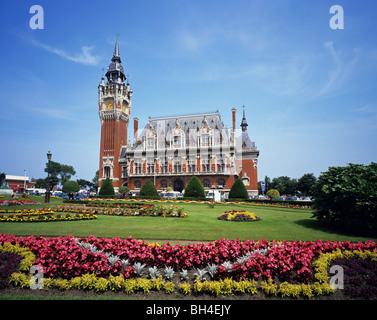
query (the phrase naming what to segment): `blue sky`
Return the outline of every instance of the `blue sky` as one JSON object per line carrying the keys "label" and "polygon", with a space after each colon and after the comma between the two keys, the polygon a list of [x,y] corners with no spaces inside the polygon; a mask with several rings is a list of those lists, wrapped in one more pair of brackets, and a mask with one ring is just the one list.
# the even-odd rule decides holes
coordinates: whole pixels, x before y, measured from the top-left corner
{"label": "blue sky", "polygon": [[[377,18],[377,3],[373,0],[356,1],[296,0],[231,0],[170,0],[110,1],[5,0],[0,3],[1,20],[0,81],[1,120],[0,131],[0,172],[23,176],[25,168],[29,178],[45,177],[44,168],[47,150],[52,152],[54,161],[74,166],[77,172],[76,177],[91,180],[98,168],[100,131],[97,90],[103,69],[110,64],[117,32],[122,61],[133,91],[131,118],[139,117],[139,126],[145,126],[148,117],[219,110],[226,125],[231,126],[231,108],[237,107],[237,126],[241,121],[243,103],[246,107],[249,135],[260,150],[258,169],[259,180],[285,175],[296,178],[311,172],[317,176],[331,166],[342,166],[348,163],[369,163],[377,160]],[[34,3],[44,8],[44,29],[31,30],[29,23],[33,15],[28,12]],[[344,8],[344,30],[330,28],[330,7],[337,4]],[[131,121],[128,132],[131,137],[133,130]]]}

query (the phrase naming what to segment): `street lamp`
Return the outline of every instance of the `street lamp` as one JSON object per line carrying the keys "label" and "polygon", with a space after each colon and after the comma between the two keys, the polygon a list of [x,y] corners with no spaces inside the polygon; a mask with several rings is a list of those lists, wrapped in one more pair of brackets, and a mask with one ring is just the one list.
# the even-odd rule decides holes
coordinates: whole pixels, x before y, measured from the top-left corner
{"label": "street lamp", "polygon": [[50,162],[52,155],[50,151],[49,150],[47,154],[48,164],[48,172],[47,183],[47,187],[45,197],[45,203],[49,203],[50,201],[50,185],[49,181],[50,171]]}

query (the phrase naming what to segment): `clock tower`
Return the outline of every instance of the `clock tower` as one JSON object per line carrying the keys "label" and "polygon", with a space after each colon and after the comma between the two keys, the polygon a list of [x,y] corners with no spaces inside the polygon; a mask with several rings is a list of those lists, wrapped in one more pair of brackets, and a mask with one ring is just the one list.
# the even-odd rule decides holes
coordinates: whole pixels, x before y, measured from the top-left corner
{"label": "clock tower", "polygon": [[118,39],[116,41],[113,57],[105,75],[107,79],[105,82],[104,74],[98,87],[99,109],[99,115],[101,123],[100,161],[99,166],[99,187],[108,176],[111,179],[116,190],[121,187],[126,180],[125,171],[119,163],[119,159],[121,147],[127,145],[127,130],[130,116],[132,95],[132,90],[130,87],[128,79],[126,78],[119,53]]}

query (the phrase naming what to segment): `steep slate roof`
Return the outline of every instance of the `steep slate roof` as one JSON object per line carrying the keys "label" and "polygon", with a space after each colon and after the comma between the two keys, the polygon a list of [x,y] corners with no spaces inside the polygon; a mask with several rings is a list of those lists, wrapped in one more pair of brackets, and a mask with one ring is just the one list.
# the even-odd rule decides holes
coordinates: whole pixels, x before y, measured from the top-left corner
{"label": "steep slate roof", "polygon": [[[192,130],[196,131],[200,131],[205,121],[206,121],[211,130],[219,130],[223,137],[223,139],[229,141],[230,137],[230,132],[221,119],[221,116],[218,110],[215,111],[202,113],[154,117],[149,117],[148,122],[138,135],[137,140],[141,142],[144,141],[147,131],[151,128],[158,136],[159,141],[166,141],[166,147],[169,147],[170,140],[168,136],[170,129],[175,128],[178,121],[179,126],[185,134],[186,146],[189,146],[189,136],[187,133]],[[241,133],[239,131],[236,137],[237,141],[242,138],[241,142],[237,142],[237,146],[242,146],[242,150],[255,148],[255,142],[252,142],[246,130]],[[120,158],[124,158],[126,152],[130,151],[136,147],[136,144],[133,144],[131,150],[125,146],[122,147]],[[246,121],[244,116],[244,120]]]}
{"label": "steep slate roof", "polygon": [[[214,112],[201,113],[195,114],[179,115],[163,117],[150,117],[148,122],[139,136],[138,140],[142,141],[145,135],[146,130],[150,130],[149,129],[151,125],[157,134],[160,140],[165,138],[168,140],[167,136],[170,129],[175,127],[178,120],[180,128],[185,132],[186,136],[186,145],[190,144],[189,143],[189,139],[188,130],[200,130],[206,120],[208,125],[212,130],[215,129],[219,130],[223,135],[226,134],[229,140],[229,130],[225,126],[218,111]],[[223,137],[224,139],[227,137]]]}

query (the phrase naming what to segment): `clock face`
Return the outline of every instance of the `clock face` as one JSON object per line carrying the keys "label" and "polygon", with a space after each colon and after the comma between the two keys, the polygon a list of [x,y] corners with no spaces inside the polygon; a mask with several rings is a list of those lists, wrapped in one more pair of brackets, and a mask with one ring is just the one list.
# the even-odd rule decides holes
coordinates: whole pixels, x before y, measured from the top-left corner
{"label": "clock face", "polygon": [[106,103],[106,109],[108,110],[112,110],[114,106],[112,101],[110,101]]}
{"label": "clock face", "polygon": [[126,112],[126,105],[123,101],[122,106],[122,111],[125,112]]}

